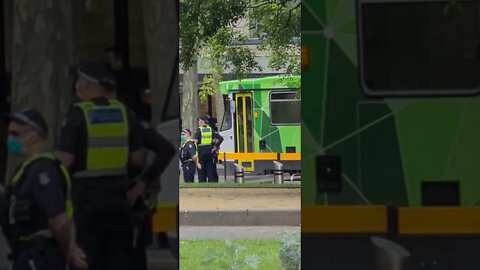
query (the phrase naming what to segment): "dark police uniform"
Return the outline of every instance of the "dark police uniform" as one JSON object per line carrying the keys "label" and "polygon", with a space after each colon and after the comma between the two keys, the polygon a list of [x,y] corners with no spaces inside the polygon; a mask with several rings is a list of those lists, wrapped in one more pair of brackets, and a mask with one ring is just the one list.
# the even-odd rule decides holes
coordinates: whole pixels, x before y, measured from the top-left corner
{"label": "dark police uniform", "polygon": [[193,156],[197,155],[197,147],[194,141],[192,140],[186,140],[182,145],[180,149],[180,157],[181,165],[185,182],[194,182],[194,179],[196,171],[196,164],[192,161]]}
{"label": "dark police uniform", "polygon": [[9,207],[7,223],[4,227],[4,231],[12,250],[12,257],[14,264],[13,270],[33,269],[40,270],[64,270],[66,266],[64,254],[58,243],[53,237],[48,224],[48,219],[53,218],[60,214],[65,213],[71,215],[71,205],[69,200],[70,180],[68,173],[61,165],[59,161],[54,159],[52,154],[42,154],[34,157],[24,162],[17,168],[13,177],[7,184],[6,188]]}
{"label": "dark police uniform", "polygon": [[[214,131],[210,126],[206,126],[204,127],[198,127],[195,134],[194,139],[197,140],[199,161],[202,167],[198,172],[199,182],[206,182],[207,180],[211,182],[218,182],[218,176],[216,180],[214,171],[215,169],[214,158],[214,154],[212,153],[213,145],[217,146],[219,147],[223,141],[223,137],[219,133]],[[213,142],[215,138],[215,143]]]}
{"label": "dark police uniform", "polygon": [[129,184],[129,179],[127,171],[127,164],[130,158],[130,153],[143,148],[142,134],[135,116],[128,112],[122,104],[116,101],[110,101],[105,98],[97,98],[87,102],[81,102],[72,107],[68,113],[61,131],[57,150],[71,154],[75,156],[75,161],[70,169],[73,176],[72,189],[72,195],[75,211],[74,216],[77,232],[77,241],[80,247],[86,252],[89,269],[129,269],[131,245],[132,211],[126,196]]}
{"label": "dark police uniform", "polygon": [[[152,217],[155,211],[156,197],[158,192],[161,188],[159,178],[168,165],[171,160],[175,155],[175,149],[163,136],[158,133],[145,122],[142,122],[143,140],[146,149],[148,149],[150,154],[154,156],[151,164],[147,164],[146,168],[143,173],[139,176],[140,180],[145,182],[146,186],[146,190],[145,199],[139,198],[135,203],[134,207],[135,219],[133,230],[132,248],[133,269],[143,270],[147,270],[147,261],[146,246],[152,243]],[[130,178],[136,178],[135,176]]]}

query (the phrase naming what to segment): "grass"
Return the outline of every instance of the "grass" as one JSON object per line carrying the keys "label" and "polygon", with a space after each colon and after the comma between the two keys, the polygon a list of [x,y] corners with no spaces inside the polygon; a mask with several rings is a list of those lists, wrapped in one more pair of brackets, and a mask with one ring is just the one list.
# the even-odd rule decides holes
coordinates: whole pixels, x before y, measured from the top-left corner
{"label": "grass", "polygon": [[[220,240],[192,240],[186,241],[180,240],[180,256],[179,260],[180,266],[180,270],[188,270],[192,269],[199,270],[223,270],[226,268],[221,268],[217,262],[213,262],[210,264],[204,264],[203,260],[211,256],[213,250],[224,252],[227,254],[224,241]],[[246,251],[241,253],[241,257],[248,255],[255,255],[259,263],[257,270],[275,270],[280,269],[280,261],[278,256],[279,246],[279,240],[233,240],[231,241],[246,248]],[[253,269],[245,267],[241,270]]]}
{"label": "grass", "polygon": [[302,186],[299,184],[271,184],[267,183],[263,184],[251,184],[245,183],[247,184],[229,183],[180,183],[179,187],[182,188],[281,188],[288,189],[295,188],[299,188]]}

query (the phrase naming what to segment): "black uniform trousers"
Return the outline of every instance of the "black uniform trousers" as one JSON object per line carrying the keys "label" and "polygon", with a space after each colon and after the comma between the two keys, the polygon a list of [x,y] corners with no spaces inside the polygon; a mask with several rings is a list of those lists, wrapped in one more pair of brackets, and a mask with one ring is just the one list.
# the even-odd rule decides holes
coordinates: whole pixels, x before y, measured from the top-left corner
{"label": "black uniform trousers", "polygon": [[218,160],[218,154],[214,154],[214,167],[213,172],[214,182],[218,182],[219,177],[218,174],[217,168]]}
{"label": "black uniform trousers", "polygon": [[131,263],[132,265],[132,269],[144,270],[148,270],[148,260],[147,256],[146,247],[151,244],[153,239],[152,230],[152,221],[153,211],[150,210],[142,199],[138,199],[134,206],[134,224],[132,230],[132,250],[131,255],[132,259]]}
{"label": "black uniform trousers", "polygon": [[214,156],[212,152],[211,151],[211,147],[209,146],[199,146],[198,151],[199,157],[199,161],[202,167],[202,169],[198,170],[198,174],[199,182],[207,182],[208,178],[208,182],[218,182],[218,176],[216,180],[215,177],[215,172],[216,168],[214,162]]}
{"label": "black uniform trousers", "polygon": [[66,270],[66,260],[64,254],[61,250],[55,243],[46,247],[41,248],[32,246],[32,247],[19,248],[15,253],[13,260],[13,270],[29,270],[33,269],[40,270]]}
{"label": "black uniform trousers", "polygon": [[184,180],[187,183],[193,183],[196,171],[196,167],[194,163],[195,162],[189,161],[188,162],[182,163],[181,167],[183,172]]}
{"label": "black uniform trousers", "polygon": [[128,176],[120,179],[105,178],[89,179],[74,179],[72,187],[72,191],[74,206],[74,219],[76,227],[77,240],[78,244],[87,255],[87,261],[89,265],[89,270],[124,270],[137,269],[131,266],[133,259],[131,255],[132,249],[132,242],[133,212],[131,207],[127,199],[126,194],[128,187]]}

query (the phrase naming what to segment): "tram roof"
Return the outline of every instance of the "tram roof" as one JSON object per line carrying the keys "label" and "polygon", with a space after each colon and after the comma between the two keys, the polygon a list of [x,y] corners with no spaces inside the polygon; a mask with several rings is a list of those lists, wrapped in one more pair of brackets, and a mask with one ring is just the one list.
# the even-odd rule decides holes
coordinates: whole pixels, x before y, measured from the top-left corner
{"label": "tram roof", "polygon": [[220,82],[220,89],[221,93],[227,95],[231,91],[239,91],[246,90],[250,91],[254,90],[277,89],[282,89],[297,88],[300,81],[300,76],[284,76],[280,75],[278,76],[272,76],[260,78],[250,78],[239,80],[233,80]]}

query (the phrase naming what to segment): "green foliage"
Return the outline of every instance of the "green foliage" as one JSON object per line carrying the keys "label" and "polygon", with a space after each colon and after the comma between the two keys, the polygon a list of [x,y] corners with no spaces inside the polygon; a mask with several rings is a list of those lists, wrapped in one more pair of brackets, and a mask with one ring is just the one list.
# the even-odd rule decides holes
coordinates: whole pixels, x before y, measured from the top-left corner
{"label": "green foliage", "polygon": [[181,43],[180,56],[180,61],[184,69],[190,68],[195,61],[198,54],[208,39],[213,36],[223,27],[227,27],[235,24],[240,18],[244,17],[244,13],[246,9],[247,0],[180,0],[180,39]]}
{"label": "green foliage", "polygon": [[282,268],[282,270],[300,270],[301,254],[301,249],[300,238],[301,240],[300,232],[287,232],[282,235],[280,239],[279,256]]}
{"label": "green foliage", "polygon": [[222,27],[214,36],[208,38],[201,55],[208,58],[210,62],[210,68],[212,72],[221,75],[225,69],[231,68],[235,78],[239,79],[243,78],[254,70],[262,71],[259,65],[255,60],[255,54],[249,47],[238,45],[233,45],[236,43],[238,44],[246,41],[247,37],[241,33],[233,26]]}
{"label": "green foliage", "polygon": [[216,249],[211,251],[211,256],[204,259],[202,264],[209,265],[215,262],[220,265],[220,269],[242,270],[245,269],[258,269],[258,260],[256,256],[248,254],[249,255],[242,256],[247,250],[247,248],[237,243],[230,240],[224,240],[224,249],[222,250]]}
{"label": "green foliage", "polygon": [[255,59],[255,52],[246,46],[241,45],[248,38],[245,33],[238,31],[238,23],[242,18],[256,24],[261,43],[258,49],[271,52],[269,66],[275,70],[286,69],[287,75],[300,75],[300,1],[294,0],[180,0],[180,37],[181,41],[180,60],[184,69],[189,68],[194,62],[199,54],[209,59],[212,74],[222,74],[224,70],[231,68],[235,78],[240,79],[255,70],[262,71]]}
{"label": "green foliage", "polygon": [[271,51],[271,56],[269,64],[272,69],[279,70],[285,68],[288,75],[300,75],[300,24],[301,20],[300,9],[300,1],[291,0],[275,1],[268,1],[254,0],[248,16],[251,21],[255,21],[259,30],[258,35],[261,41],[260,49]]}
{"label": "green foliage", "polygon": [[211,96],[215,94],[215,92],[212,86],[213,79],[212,76],[207,76],[207,75],[203,77],[203,84],[199,89],[199,94],[200,102],[204,103],[208,98],[208,96]]}
{"label": "green foliage", "polygon": [[[228,268],[222,268],[220,264],[215,260],[208,264],[203,263],[204,258],[210,258],[212,250],[216,250],[220,251],[225,249],[224,241],[220,240],[180,240],[180,254],[179,261],[180,265],[179,269],[184,270],[219,270],[230,269]],[[231,241],[245,247],[248,249],[239,256],[244,258],[248,255],[255,255],[258,257],[259,261],[257,270],[276,270],[280,269],[280,263],[278,255],[279,243],[277,239],[240,239]]]}

